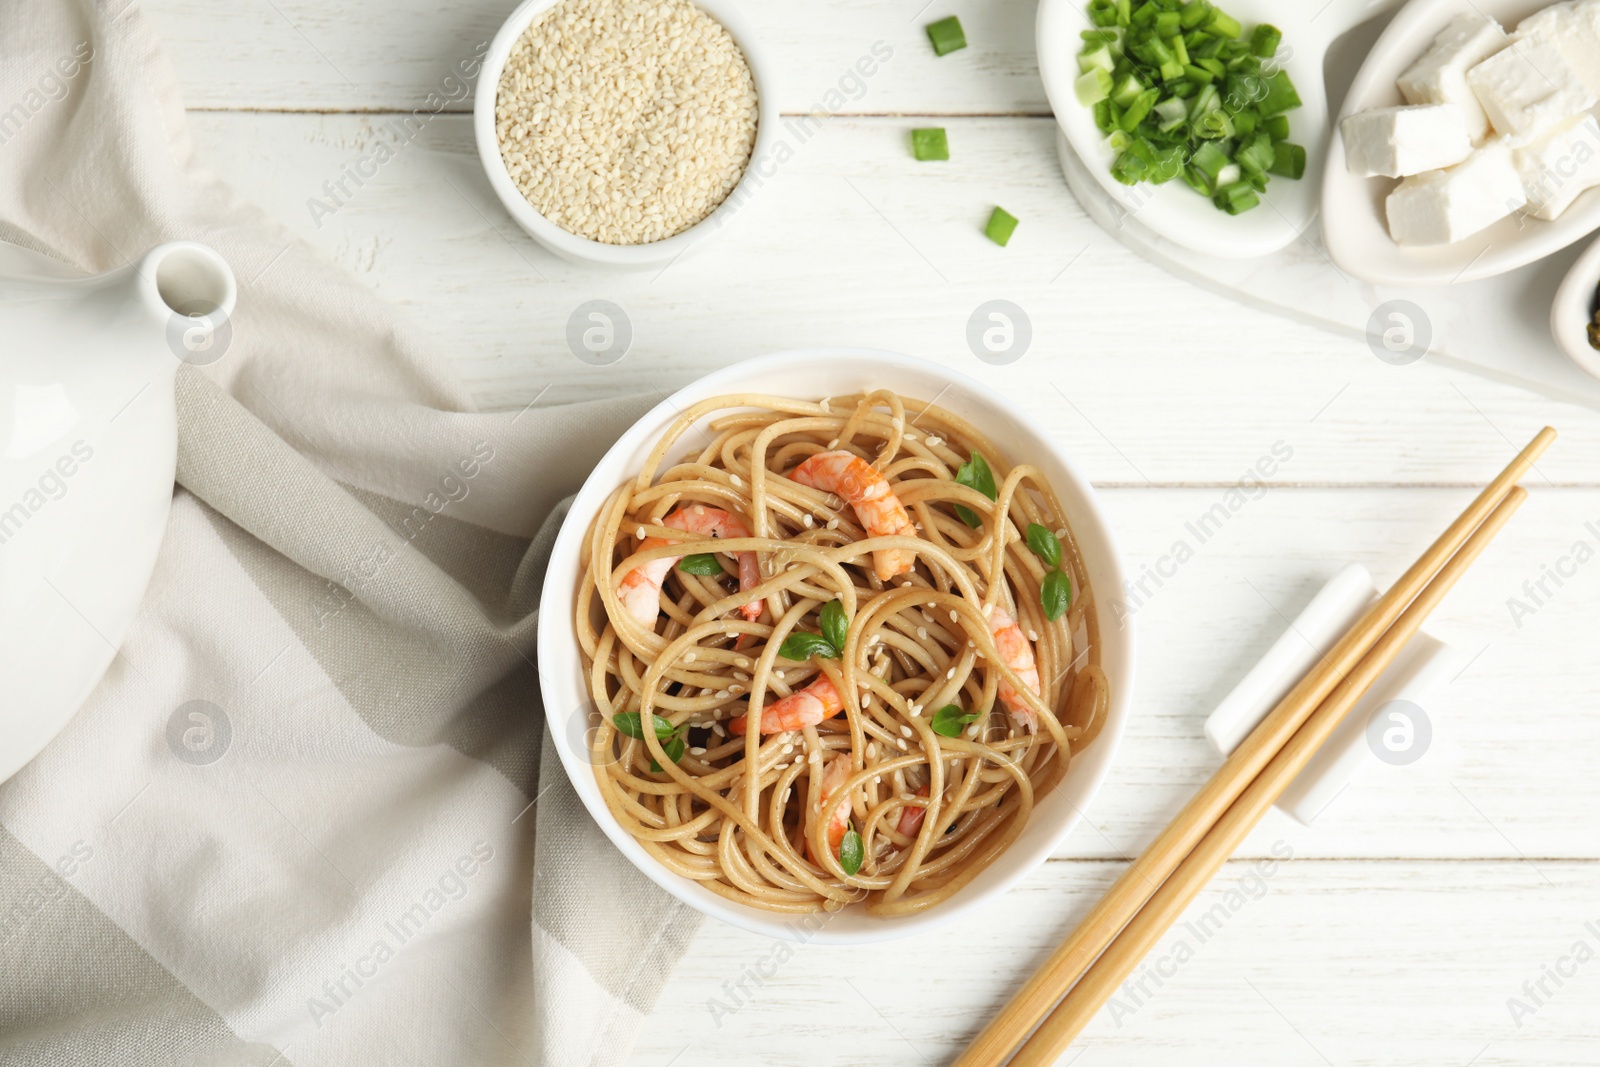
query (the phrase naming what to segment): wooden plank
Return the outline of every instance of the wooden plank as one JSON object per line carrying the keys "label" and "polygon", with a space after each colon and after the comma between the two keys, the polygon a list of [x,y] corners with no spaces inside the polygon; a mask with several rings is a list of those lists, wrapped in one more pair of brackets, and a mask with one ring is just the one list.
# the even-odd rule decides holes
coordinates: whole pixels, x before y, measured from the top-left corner
{"label": "wooden plank", "polygon": [[[181,76],[186,103],[197,108],[310,111],[408,111],[422,105],[429,93],[443,90],[451,111],[470,111],[470,102],[451,92],[446,80],[457,65],[490,39],[516,4],[500,0],[469,0],[445,5],[428,0],[401,0],[376,11],[364,0],[277,0],[263,4],[217,5],[198,0],[156,0],[146,5]],[[838,113],[1047,114],[1049,110],[1037,72],[1031,0],[901,0],[868,4],[853,0],[802,0],[780,4],[749,1],[742,8],[774,65],[781,109],[790,113],[808,112],[820,103]],[[970,44],[966,50],[939,59],[933,55],[922,25],[950,13],[960,15]],[[894,51],[892,59],[863,83],[850,73],[879,41]]]}
{"label": "wooden plank", "polygon": [[[1553,420],[1565,435],[1539,467],[1552,483],[1594,484],[1600,469],[1600,417],[1429,363],[1387,366],[1357,342],[1240,307],[1152,267],[1118,245],[1085,218],[1059,177],[1048,120],[948,120],[955,158],[948,164],[918,164],[905,151],[909,119],[833,119],[804,144],[704,251],[657,274],[615,273],[558,262],[518,230],[488,190],[465,117],[435,117],[364,185],[334,199],[323,186],[394,138],[385,116],[192,114],[196,152],[290,229],[411,313],[489,406],[520,407],[547,388],[543,403],[675,385],[754,353],[847,343],[912,352],[961,369],[1013,395],[1022,409],[1052,425],[1097,482],[1132,486],[1234,482],[1277,440],[1291,443],[1296,457],[1277,477],[1296,484],[1474,484],[1492,474],[1540,425]],[[633,320],[634,346],[618,367],[596,368],[576,359],[565,346],[565,319],[593,296],[617,301]],[[1032,347],[1008,367],[984,364],[968,348],[968,322],[980,305],[998,298],[1018,304],[1032,321]],[[982,238],[981,223],[996,202],[1023,219],[1011,245],[1003,250]]]}
{"label": "wooden plank", "polygon": [[[1493,1067],[1600,1062],[1594,1007],[1600,986],[1600,864],[1546,864],[1547,881],[1522,864],[1498,862],[1325,862],[1296,858],[1271,865],[1231,862],[1061,1062],[1166,1067],[1172,1064],[1319,1065],[1468,1064]],[[1116,876],[1115,864],[1056,861],[982,913],[935,933],[885,946],[789,948],[709,920],[643,1030],[631,1063],[639,1065],[726,1063],[788,1067],[793,1064],[947,1063]]]}

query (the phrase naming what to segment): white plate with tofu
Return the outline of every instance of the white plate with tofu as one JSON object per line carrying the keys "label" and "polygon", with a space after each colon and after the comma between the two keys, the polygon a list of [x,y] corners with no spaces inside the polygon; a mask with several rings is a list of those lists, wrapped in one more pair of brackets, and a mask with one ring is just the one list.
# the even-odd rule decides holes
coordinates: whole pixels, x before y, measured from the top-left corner
{"label": "white plate with tofu", "polygon": [[1343,271],[1379,285],[1440,285],[1484,279],[1526,265],[1600,229],[1600,124],[1593,113],[1600,96],[1600,0],[1579,0],[1553,5],[1533,0],[1412,0],[1386,28],[1352,84],[1328,151],[1322,191],[1323,239],[1331,258]]}

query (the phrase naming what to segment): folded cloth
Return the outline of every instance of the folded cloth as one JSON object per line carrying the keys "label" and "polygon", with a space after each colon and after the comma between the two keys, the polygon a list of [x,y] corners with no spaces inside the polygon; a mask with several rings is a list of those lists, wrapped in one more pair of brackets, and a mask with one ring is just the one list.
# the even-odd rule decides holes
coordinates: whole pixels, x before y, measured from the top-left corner
{"label": "folded cloth", "polygon": [[485,414],[392,310],[237,196],[193,160],[176,83],[145,15],[128,0],[32,0],[0,5],[0,237],[99,272],[172,238],[208,242],[234,266],[241,286],[228,349],[217,363],[179,375],[179,481],[165,544],[142,613],[101,685],[63,733],[0,791],[0,1064],[53,1064],[619,1064],[697,921],[640,875],[603,838],[566,783],[543,719],[532,656],[545,559],[568,498],[606,446],[644,409],[642,400]]}

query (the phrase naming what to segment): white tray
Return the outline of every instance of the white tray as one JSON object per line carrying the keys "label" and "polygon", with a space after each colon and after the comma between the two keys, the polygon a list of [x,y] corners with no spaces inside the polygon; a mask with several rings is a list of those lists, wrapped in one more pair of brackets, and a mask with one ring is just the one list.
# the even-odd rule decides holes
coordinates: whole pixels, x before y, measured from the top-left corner
{"label": "white tray", "polygon": [[[1252,306],[1366,341],[1386,362],[1403,363],[1422,358],[1600,410],[1600,381],[1578,368],[1555,346],[1549,323],[1551,302],[1568,268],[1590,243],[1587,238],[1529,266],[1478,282],[1429,288],[1398,288],[1371,285],[1339,272],[1323,251],[1318,223],[1310,226],[1302,239],[1273,255],[1249,259],[1218,259],[1192,252],[1158,236],[1104,192],[1058,131],[1057,151],[1069,187],[1091,217],[1121,243],[1174,274]],[[1402,3],[1379,6],[1377,15],[1338,39],[1329,50],[1326,65],[1328,106],[1335,115],[1369,47]],[[1413,330],[1413,348],[1397,353],[1371,337],[1394,328]],[[1349,10],[1356,6],[1347,0],[1332,7]]]}

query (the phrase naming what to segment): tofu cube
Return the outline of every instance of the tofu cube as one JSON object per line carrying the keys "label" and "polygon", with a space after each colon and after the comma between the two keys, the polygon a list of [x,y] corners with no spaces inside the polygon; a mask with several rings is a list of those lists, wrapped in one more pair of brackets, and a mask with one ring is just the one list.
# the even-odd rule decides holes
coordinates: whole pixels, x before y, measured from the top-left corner
{"label": "tofu cube", "polygon": [[1495,130],[1501,134],[1520,137],[1536,134],[1588,109],[1597,101],[1554,42],[1542,36],[1517,37],[1506,48],[1468,70],[1467,79]]}
{"label": "tofu cube", "polygon": [[1600,185],[1600,123],[1593,115],[1582,115],[1562,124],[1533,142],[1513,149],[1513,160],[1519,174],[1527,200],[1526,213],[1545,220],[1553,220],[1563,213],[1582,192]]}
{"label": "tofu cube", "polygon": [[1421,105],[1372,109],[1350,115],[1340,123],[1347,165],[1351,172],[1363,176],[1405,177],[1454,165],[1467,158],[1474,149],[1461,108],[1453,104]]}
{"label": "tofu cube", "polygon": [[1600,0],[1569,0],[1548,7],[1522,20],[1517,26],[1516,37],[1539,36],[1555,43],[1563,57],[1579,76],[1590,92],[1600,96]]}
{"label": "tofu cube", "polygon": [[1471,12],[1455,16],[1435,38],[1429,49],[1398,79],[1398,85],[1405,100],[1412,104],[1454,104],[1462,110],[1473,143],[1481,142],[1489,133],[1489,119],[1465,79],[1468,70],[1506,46],[1509,38],[1496,20],[1484,15]]}
{"label": "tofu cube", "polygon": [[1401,245],[1435,245],[1455,242],[1478,232],[1526,205],[1526,196],[1509,147],[1502,144],[1492,144],[1478,150],[1464,162],[1452,167],[1405,178],[1386,199],[1386,210],[1391,236]]}

